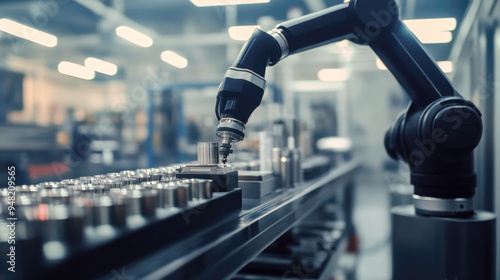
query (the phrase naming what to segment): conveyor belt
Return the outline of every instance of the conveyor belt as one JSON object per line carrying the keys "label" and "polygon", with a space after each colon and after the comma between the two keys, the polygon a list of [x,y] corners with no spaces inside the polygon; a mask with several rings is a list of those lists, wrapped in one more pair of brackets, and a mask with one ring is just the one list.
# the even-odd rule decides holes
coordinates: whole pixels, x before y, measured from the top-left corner
{"label": "conveyor belt", "polygon": [[[299,221],[335,195],[336,191],[350,181],[359,164],[358,160],[351,160],[315,180],[307,182],[296,188],[277,190],[262,199],[243,199],[243,210],[238,217],[218,223],[207,229],[160,250],[156,253],[117,270],[133,276],[137,279],[223,279],[231,276],[254,258],[270,244]],[[114,277],[112,272],[101,279],[110,279]]]}

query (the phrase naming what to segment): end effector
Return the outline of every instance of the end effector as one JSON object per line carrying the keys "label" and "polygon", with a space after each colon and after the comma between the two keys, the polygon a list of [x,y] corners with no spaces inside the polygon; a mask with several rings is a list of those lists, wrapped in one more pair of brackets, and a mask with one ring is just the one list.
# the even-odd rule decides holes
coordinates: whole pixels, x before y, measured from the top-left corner
{"label": "end effector", "polygon": [[265,70],[268,65],[272,65],[276,63],[283,57],[283,52],[287,49],[279,44],[286,44],[286,40],[278,34],[274,30],[267,33],[261,30],[256,29],[251,38],[245,45],[234,63],[227,71],[219,87],[218,92],[215,111],[219,122],[216,132],[216,135],[221,138],[222,142],[219,151],[223,163],[226,163],[228,155],[232,153],[231,146],[231,142],[238,142],[244,139],[245,135],[245,125],[253,111],[260,105],[266,85],[265,77]]}

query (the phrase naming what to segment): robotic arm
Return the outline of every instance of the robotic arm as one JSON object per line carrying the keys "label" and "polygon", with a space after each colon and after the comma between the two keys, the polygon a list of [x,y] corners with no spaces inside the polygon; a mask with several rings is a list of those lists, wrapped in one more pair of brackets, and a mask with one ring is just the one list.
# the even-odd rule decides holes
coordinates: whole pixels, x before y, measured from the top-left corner
{"label": "robotic arm", "polygon": [[227,162],[227,156],[232,153],[231,142],[241,141],[244,137],[246,124],[251,114],[260,104],[266,84],[264,77],[267,66],[272,66],[289,55],[345,39],[370,46],[380,58],[411,98],[412,102],[406,111],[401,114],[386,133],[385,146],[390,157],[407,162],[410,166],[411,174],[411,182],[415,187],[414,198],[416,211],[422,214],[451,216],[456,215],[469,215],[473,213],[472,202],[476,178],[473,168],[472,152],[479,142],[482,132],[481,113],[472,103],[463,99],[455,90],[446,76],[423,49],[417,40],[400,19],[397,5],[394,0],[353,0],[345,3],[283,23],[267,33],[257,29],[246,43],[233,64],[227,71],[219,88],[215,110],[219,123],[216,133],[222,140],[220,151],[223,162]]}

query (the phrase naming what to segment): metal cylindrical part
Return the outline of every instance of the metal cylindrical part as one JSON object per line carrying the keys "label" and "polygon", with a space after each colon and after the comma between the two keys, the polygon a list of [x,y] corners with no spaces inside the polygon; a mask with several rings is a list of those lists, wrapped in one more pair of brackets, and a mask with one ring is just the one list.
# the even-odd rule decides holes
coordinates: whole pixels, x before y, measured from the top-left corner
{"label": "metal cylindrical part", "polygon": [[[87,206],[91,209],[91,216],[90,218],[93,226],[107,225],[120,226],[125,225],[126,221],[126,215],[125,206],[123,200],[115,200],[111,197],[106,196],[102,197],[96,198]],[[88,209],[86,212],[88,213]]]}
{"label": "metal cylindrical part", "polygon": [[259,133],[259,160],[260,170],[263,171],[272,171],[272,154],[273,140],[269,133],[267,131],[263,131]]}
{"label": "metal cylindrical part", "polygon": [[293,187],[294,183],[294,177],[293,170],[294,172],[293,154],[293,150],[285,149],[283,149],[281,154],[280,161],[280,166],[281,186],[285,188],[289,187]]}
{"label": "metal cylindrical part", "polygon": [[281,148],[285,148],[287,143],[286,142],[288,137],[285,124],[283,121],[279,120],[280,121],[276,121],[273,123],[274,141],[274,146]]}
{"label": "metal cylindrical part", "polygon": [[198,142],[198,164],[203,165],[214,165],[219,164],[219,143],[215,142]]}
{"label": "metal cylindrical part", "polygon": [[141,214],[146,217],[155,217],[156,213],[156,201],[157,191],[155,190],[147,189],[143,191],[142,190],[141,209]]}
{"label": "metal cylindrical part", "polygon": [[121,181],[114,179],[103,179],[97,183],[98,185],[103,186],[104,189],[107,190],[114,188],[118,188],[122,187],[123,183]]}
{"label": "metal cylindrical part", "polygon": [[198,188],[197,186],[199,183],[198,179],[186,179],[181,181],[183,182],[181,183],[187,184],[188,188],[188,200],[192,200],[196,198],[197,196],[197,192]]}
{"label": "metal cylindrical part", "polygon": [[41,183],[36,186],[40,188],[41,189],[47,189],[58,188],[58,186],[56,182],[43,182],[45,183]]}
{"label": "metal cylindrical part", "polygon": [[156,201],[156,205],[157,203],[158,207],[169,207],[168,202],[169,198],[168,185],[164,183],[159,183],[161,184],[158,184],[154,187],[157,192]]}
{"label": "metal cylindrical part", "polygon": [[88,184],[83,184],[75,186],[75,189],[80,192],[86,194],[95,194],[99,195],[103,193],[104,189],[104,187],[100,185]]}
{"label": "metal cylindrical part", "polygon": [[124,177],[120,179],[122,180],[121,181],[124,186],[130,185],[137,184],[139,180],[137,178],[129,177]]}
{"label": "metal cylindrical part", "polygon": [[85,184],[90,184],[92,182],[93,178],[94,177],[88,176],[84,176],[86,177],[80,177],[79,179],[80,183]]}
{"label": "metal cylindrical part", "polygon": [[208,199],[212,197],[212,191],[215,187],[211,185],[214,184],[212,180],[202,179],[187,179],[182,181],[182,183],[186,183],[189,187],[189,200],[198,199]]}
{"label": "metal cylindrical part", "polygon": [[40,195],[41,202],[45,204],[69,204],[71,199],[70,195],[66,189],[58,188],[56,189],[45,189],[41,191],[40,191],[39,195]]}
{"label": "metal cylindrical part", "polygon": [[83,238],[83,213],[81,213],[71,206],[63,205],[55,205],[39,204],[37,210],[37,219],[41,227],[42,238],[46,241],[60,241],[72,244],[81,242]]}
{"label": "metal cylindrical part", "polygon": [[176,173],[175,169],[171,168],[167,168],[163,173],[162,180],[165,177],[170,178],[174,178],[176,177]]}
{"label": "metal cylindrical part", "polygon": [[179,201],[179,207],[184,207],[188,205],[188,200],[189,187],[187,184],[179,183],[177,184],[177,188],[176,190]]}
{"label": "metal cylindrical part", "polygon": [[177,183],[169,183],[165,191],[166,202],[166,206],[169,207],[180,207],[179,192],[179,188]]}
{"label": "metal cylindrical part", "polygon": [[136,175],[136,172],[131,170],[123,170],[125,171],[121,171],[119,174],[123,177],[132,177]]}
{"label": "metal cylindrical part", "polygon": [[300,184],[303,180],[303,174],[301,165],[302,161],[302,154],[301,150],[297,148],[293,150],[293,166],[294,184],[296,185]]}
{"label": "metal cylindrical part", "polygon": [[144,190],[134,189],[132,190],[127,190],[126,193],[125,199],[127,214],[131,216],[134,215],[141,215],[147,217],[154,217],[156,209],[156,201],[155,203],[156,195],[156,191],[150,190]]}
{"label": "metal cylindrical part", "polygon": [[278,175],[281,174],[281,163],[280,165],[281,157],[281,153],[282,149],[280,148],[273,148],[272,151],[272,170],[274,175]]}
{"label": "metal cylindrical part", "polygon": [[137,178],[139,183],[150,181],[151,181],[151,176],[149,174],[143,173],[139,173],[141,174],[137,174],[136,177]]}
{"label": "metal cylindrical part", "polygon": [[153,181],[149,181],[147,182],[143,182],[139,185],[144,189],[152,189],[160,182]]}
{"label": "metal cylindrical part", "polygon": [[197,189],[198,187],[196,194],[198,199],[209,199],[213,197],[213,189],[215,189],[215,182],[214,184],[213,180],[200,180],[200,184],[197,185]]}
{"label": "metal cylindrical part", "polygon": [[161,180],[162,178],[162,173],[156,171],[151,173],[150,174],[150,180],[154,182],[157,182]]}

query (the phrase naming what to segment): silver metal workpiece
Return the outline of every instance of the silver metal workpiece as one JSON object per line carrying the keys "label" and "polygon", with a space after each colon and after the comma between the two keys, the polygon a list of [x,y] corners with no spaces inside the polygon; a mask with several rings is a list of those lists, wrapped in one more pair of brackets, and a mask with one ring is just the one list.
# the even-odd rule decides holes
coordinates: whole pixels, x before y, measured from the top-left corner
{"label": "silver metal workpiece", "polygon": [[300,149],[301,148],[295,148],[293,151],[293,166],[294,184],[296,185],[300,184],[303,180],[303,173],[301,163],[302,165],[302,153]]}
{"label": "silver metal workpiece", "polygon": [[175,182],[179,180],[178,179],[174,177],[163,177],[160,182],[165,183],[171,182]]}
{"label": "silver metal workpiece", "polygon": [[157,182],[161,181],[162,177],[162,174],[159,172],[153,172],[151,173],[150,174],[150,178],[152,182]]}
{"label": "silver metal workpiece", "polygon": [[121,181],[114,179],[104,179],[102,180],[101,180],[94,184],[96,184],[101,186],[106,190],[108,190],[114,188],[119,188],[123,186],[123,184]]}
{"label": "silver metal workpiece", "polygon": [[151,181],[151,176],[149,174],[145,173],[140,173],[136,175],[136,179],[137,178],[139,183],[150,181]]}
{"label": "silver metal workpiece", "polygon": [[280,161],[280,170],[281,182],[281,186],[285,188],[292,187],[294,186],[294,173],[293,175],[294,170],[293,155],[293,150],[287,149],[282,149]]}
{"label": "silver metal workpiece", "polygon": [[39,192],[40,200],[41,198],[41,203],[48,204],[69,204],[71,199],[71,197],[69,193],[66,189],[62,188],[55,188],[53,189],[44,189]]}
{"label": "silver metal workpiece", "polygon": [[63,180],[58,184],[62,187],[67,187],[74,186],[80,184],[80,181],[75,179],[65,179],[67,180]]}
{"label": "silver metal workpiece", "polygon": [[215,183],[211,180],[205,179],[199,179],[197,184],[196,187],[195,198],[198,199],[208,199],[212,198],[213,194],[213,192],[212,192],[215,187]]}
{"label": "silver metal workpiece", "polygon": [[89,222],[93,226],[109,225],[116,226],[120,227],[126,225],[126,216],[125,205],[123,199],[115,199],[110,196],[103,196],[90,200],[86,200],[86,203],[84,203],[85,217],[87,225]]}
{"label": "silver metal workpiece", "polygon": [[104,187],[100,185],[88,184],[82,184],[75,186],[75,189],[84,194],[98,194],[98,195],[103,193]]}
{"label": "silver metal workpiece", "polygon": [[108,178],[113,179],[119,178],[123,176],[119,173],[108,173],[106,174]]}
{"label": "silver metal workpiece", "polygon": [[137,174],[135,171],[131,170],[123,170],[125,171],[121,171],[119,174],[123,177],[132,177]]}
{"label": "silver metal workpiece", "polygon": [[277,186],[281,186],[281,155],[282,149],[280,148],[273,148],[272,151],[272,171],[275,176],[276,180],[276,184]]}
{"label": "silver metal workpiece", "polygon": [[186,184],[177,182],[177,186],[176,190],[177,196],[179,200],[179,207],[184,207],[188,205],[189,197],[189,186]]}
{"label": "silver metal workpiece", "polygon": [[68,205],[40,204],[36,210],[37,219],[41,228],[42,238],[46,241],[59,241],[66,242],[70,244],[73,244],[81,242],[83,238],[83,213],[82,209]]}
{"label": "silver metal workpiece", "polygon": [[200,185],[203,183],[199,180],[201,179],[196,179],[193,178],[189,179],[184,179],[180,182],[187,185],[188,187],[188,192],[187,196],[188,200],[192,200],[198,197],[198,189],[199,189],[198,185]]}
{"label": "silver metal workpiece", "polygon": [[22,194],[29,194],[27,195],[33,194],[37,194],[39,189],[32,185],[23,185],[21,186],[16,186],[15,188],[16,196]]}
{"label": "silver metal workpiece", "polygon": [[157,206],[160,207],[169,207],[173,205],[169,205],[170,197],[169,198],[170,195],[168,189],[168,183],[160,183],[156,185],[155,184],[154,188],[157,192],[156,201]]}
{"label": "silver metal workpiece", "polygon": [[198,142],[198,164],[203,165],[217,165],[219,162],[219,143],[215,142]]}
{"label": "silver metal workpiece", "polygon": [[176,170],[173,168],[165,168],[161,170],[162,174],[162,180],[166,178],[175,178],[176,176]]}
{"label": "silver metal workpiece", "polygon": [[163,194],[164,206],[167,207],[183,207],[187,205],[188,201],[188,194],[189,190],[187,184],[182,184],[178,182],[171,182],[167,184],[164,184],[164,188],[162,190]]}
{"label": "silver metal workpiece", "polygon": [[160,182],[154,181],[146,181],[148,182],[143,182],[139,185],[144,189],[153,189],[155,185],[156,185]]}
{"label": "silver metal workpiece", "polygon": [[79,179],[80,183],[84,184],[88,184],[92,182],[93,177],[89,176],[83,176],[85,177],[80,177]]}
{"label": "silver metal workpiece", "polygon": [[58,183],[54,182],[43,182],[45,183],[41,183],[36,186],[43,189],[49,189],[56,188],[60,187],[58,185]]}
{"label": "silver metal workpiece", "polygon": [[171,182],[167,184],[162,184],[157,187],[158,192],[160,192],[161,199],[163,207],[183,207],[187,206],[189,200],[189,196],[190,192],[188,184],[177,182]]}
{"label": "silver metal workpiece", "polygon": [[133,190],[126,190],[125,194],[124,199],[126,206],[126,211],[128,216],[137,215],[141,215],[145,217],[154,217],[156,213],[156,203],[155,201],[157,192],[154,190],[141,190],[135,189]]}
{"label": "silver metal workpiece", "polygon": [[181,184],[180,186],[179,182],[172,182],[168,183],[163,183],[156,185],[155,190],[158,192],[156,201],[158,202],[158,207],[183,207],[187,205],[187,185]]}
{"label": "silver metal workpiece", "polygon": [[123,177],[119,180],[122,182],[123,186],[131,185],[136,184],[140,181],[136,178],[130,177]]}

